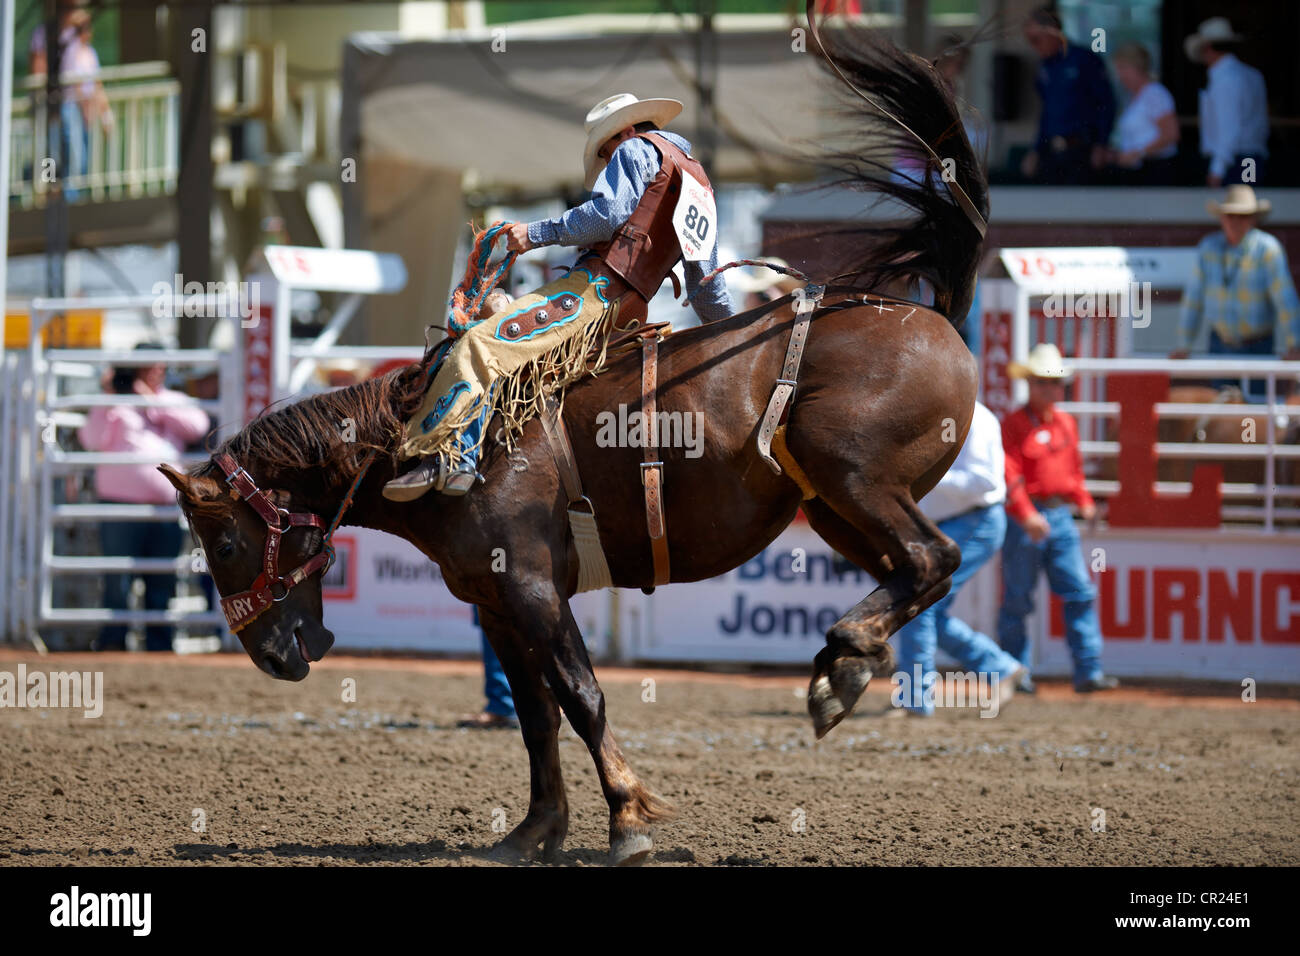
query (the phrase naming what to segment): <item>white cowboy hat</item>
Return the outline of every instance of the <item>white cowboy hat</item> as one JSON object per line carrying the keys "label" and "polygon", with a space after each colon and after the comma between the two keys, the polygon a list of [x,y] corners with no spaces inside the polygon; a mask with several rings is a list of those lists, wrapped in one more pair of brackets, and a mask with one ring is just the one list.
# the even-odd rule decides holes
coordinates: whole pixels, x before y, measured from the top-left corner
{"label": "white cowboy hat", "polygon": [[1271,210],[1271,203],[1266,200],[1258,200],[1252,187],[1243,184],[1228,186],[1222,202],[1208,201],[1206,207],[1212,216],[1217,217],[1222,214],[1263,216]]}
{"label": "white cowboy hat", "polygon": [[1023,362],[1012,361],[1008,366],[1008,375],[1013,378],[1067,379],[1072,375],[1072,371],[1065,366],[1060,351],[1056,345],[1049,343],[1040,343],[1031,350],[1027,359]]}
{"label": "white cowboy hat", "polygon": [[1217,42],[1238,42],[1242,40],[1242,36],[1234,32],[1229,20],[1224,17],[1212,17],[1202,22],[1199,26],[1197,32],[1186,37],[1184,43],[1184,47],[1187,57],[1195,62],[1200,62],[1201,49],[1206,43]]}
{"label": "white cowboy hat", "polygon": [[650,122],[662,129],[682,111],[683,103],[675,99],[657,98],[641,100],[629,93],[620,93],[606,98],[590,109],[583,124],[587,136],[583,159],[586,189],[591,190],[606,161],[599,158],[596,153],[603,144],[622,129],[644,122]]}
{"label": "white cowboy hat", "polygon": [[[765,292],[775,287],[779,288],[782,293],[787,293],[804,284],[796,278],[766,267],[761,266],[742,271],[738,269],[732,283],[735,289],[744,294],[755,294]],[[764,260],[774,266],[785,268],[789,264],[779,257],[769,257]]]}

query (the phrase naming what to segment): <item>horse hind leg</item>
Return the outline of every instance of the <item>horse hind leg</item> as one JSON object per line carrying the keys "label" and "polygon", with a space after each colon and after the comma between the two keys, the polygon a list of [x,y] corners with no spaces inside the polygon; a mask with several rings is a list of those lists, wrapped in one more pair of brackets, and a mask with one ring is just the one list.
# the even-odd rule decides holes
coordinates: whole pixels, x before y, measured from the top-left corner
{"label": "horse hind leg", "polygon": [[818,740],[852,712],[873,674],[889,674],[893,656],[887,641],[894,632],[948,593],[951,573],[960,565],[960,548],[921,513],[905,488],[875,495],[859,506],[838,501],[833,506],[820,499],[805,502],[805,511],[814,530],[835,549],[874,576],[880,585],[835,623],[827,633],[825,646],[816,656],[807,702]]}

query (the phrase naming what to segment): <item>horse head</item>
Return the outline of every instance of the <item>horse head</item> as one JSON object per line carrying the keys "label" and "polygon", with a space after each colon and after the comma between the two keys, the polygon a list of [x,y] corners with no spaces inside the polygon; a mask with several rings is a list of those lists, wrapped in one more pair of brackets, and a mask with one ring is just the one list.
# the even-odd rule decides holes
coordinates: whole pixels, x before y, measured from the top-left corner
{"label": "horse head", "polygon": [[[165,465],[158,467],[178,491],[178,502],[202,548],[227,620],[256,666],[276,679],[298,681],[306,678],[312,661],[320,660],[332,647],[335,637],[323,624],[321,575],[332,555],[323,539],[324,523],[290,492],[259,489],[245,470],[225,456],[218,456],[194,474],[185,474]],[[227,471],[225,482],[210,475]]]}

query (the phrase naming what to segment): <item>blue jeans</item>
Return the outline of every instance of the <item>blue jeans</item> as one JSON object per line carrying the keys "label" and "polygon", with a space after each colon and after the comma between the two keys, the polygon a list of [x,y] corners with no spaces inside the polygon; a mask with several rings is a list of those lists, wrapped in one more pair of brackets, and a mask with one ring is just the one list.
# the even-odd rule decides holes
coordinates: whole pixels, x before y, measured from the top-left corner
{"label": "blue jeans", "polygon": [[1045,570],[1051,591],[1063,600],[1067,643],[1073,659],[1073,678],[1076,685],[1103,675],[1100,659],[1102,642],[1095,605],[1096,589],[1087,571],[1078,534],[1069,506],[1062,505],[1041,511],[1049,526],[1049,533],[1041,542],[1033,542],[1017,522],[1009,520],[1002,552],[1003,598],[998,620],[999,640],[1002,648],[1028,668],[1031,663],[1031,645],[1027,638],[1024,617],[1034,610],[1034,596],[1040,571]]}
{"label": "blue jeans", "polygon": [[[60,134],[64,151],[59,160],[66,159],[66,164],[57,168],[57,174],[64,185],[64,198],[70,202],[79,199],[79,190],[67,186],[68,176],[84,176],[88,172],[89,152],[89,131],[85,122],[79,103],[65,98],[60,107]],[[70,96],[72,90],[64,90],[64,97]]]}
{"label": "blue jeans", "polygon": [[[1211,355],[1234,355],[1275,356],[1273,337],[1261,337],[1245,344],[1229,344],[1223,341],[1215,329],[1210,329],[1208,350]],[[1266,400],[1266,379],[1247,379],[1244,395],[1248,400],[1262,401]],[[1212,383],[1214,388],[1241,387],[1243,376],[1233,379],[1215,379]],[[1248,362],[1242,365],[1248,368]]]}
{"label": "blue jeans", "polygon": [[[146,558],[175,558],[179,553],[184,533],[177,524],[168,522],[128,521],[106,521],[101,523],[101,546],[104,555]],[[167,610],[170,599],[175,595],[175,574],[145,574],[145,610]],[[107,609],[126,610],[134,576],[126,573],[104,574],[104,604]],[[145,630],[145,646],[148,651],[168,651],[172,649],[173,627],[166,625],[148,625]],[[101,629],[96,650],[124,650],[128,627],[124,625],[110,625]]]}
{"label": "blue jeans", "polygon": [[[953,517],[939,523],[939,528],[960,546],[962,554],[962,563],[953,575],[950,592],[896,633],[898,671],[907,674],[914,698],[903,705],[907,709],[931,714],[934,707],[926,702],[923,691],[936,681],[934,662],[936,645],[968,671],[993,675],[991,679],[996,683],[1020,667],[1017,660],[998,646],[990,637],[973,629],[961,619],[950,616],[949,609],[963,585],[1002,547],[1007,521],[1004,507],[1000,504]],[[923,687],[914,686],[917,665],[923,676]]]}
{"label": "blue jeans", "polygon": [[482,449],[481,441],[483,430],[487,423],[491,411],[491,407],[485,407],[478,417],[467,425],[456,440],[456,444],[467,462],[477,469],[478,463]]}
{"label": "blue jeans", "polygon": [[482,639],[482,649],[484,668],[484,691],[487,701],[485,709],[488,713],[503,717],[514,718],[516,714],[510,687],[502,666],[485,636]]}

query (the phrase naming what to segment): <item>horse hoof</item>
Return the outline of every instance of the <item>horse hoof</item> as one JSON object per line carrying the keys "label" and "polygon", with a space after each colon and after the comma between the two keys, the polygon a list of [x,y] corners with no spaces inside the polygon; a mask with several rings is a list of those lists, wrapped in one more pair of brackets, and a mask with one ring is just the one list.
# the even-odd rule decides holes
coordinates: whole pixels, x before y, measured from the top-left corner
{"label": "horse hoof", "polygon": [[871,663],[863,657],[845,656],[836,659],[831,665],[829,678],[832,690],[845,712],[845,716],[852,713],[861,695],[868,686],[873,675]]}
{"label": "horse hoof", "polygon": [[864,657],[839,657],[830,664],[830,675],[818,674],[811,681],[808,696],[808,708],[813,721],[816,738],[820,739],[845,718],[852,714],[861,695],[868,685],[872,676],[871,665]]}
{"label": "horse hoof", "polygon": [[548,838],[543,841],[539,858],[543,863],[552,864],[558,862],[565,835],[563,833]]}
{"label": "horse hoof", "polygon": [[653,845],[651,837],[647,834],[631,834],[619,838],[611,846],[609,857],[609,863],[613,866],[635,866],[644,863],[651,851]]}
{"label": "horse hoof", "polygon": [[522,847],[517,843],[507,840],[503,840],[488,850],[486,856],[489,861],[500,864],[509,865],[516,865],[531,862],[537,857],[537,850]]}
{"label": "horse hoof", "polygon": [[843,706],[832,690],[830,680],[824,675],[818,675],[811,681],[808,696],[808,709],[813,721],[816,738],[820,739],[843,719],[847,715]]}

